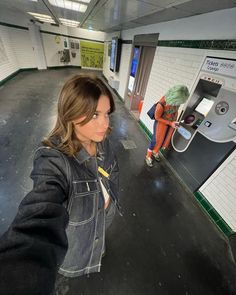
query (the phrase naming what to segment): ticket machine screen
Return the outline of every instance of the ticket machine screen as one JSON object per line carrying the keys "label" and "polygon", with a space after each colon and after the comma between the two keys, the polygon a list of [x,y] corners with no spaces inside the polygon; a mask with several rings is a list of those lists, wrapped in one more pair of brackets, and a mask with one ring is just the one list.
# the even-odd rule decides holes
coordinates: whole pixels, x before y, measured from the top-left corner
{"label": "ticket machine screen", "polygon": [[201,101],[197,106],[195,109],[195,111],[201,114],[205,117],[206,117],[211,108],[214,103],[214,101],[204,97]]}

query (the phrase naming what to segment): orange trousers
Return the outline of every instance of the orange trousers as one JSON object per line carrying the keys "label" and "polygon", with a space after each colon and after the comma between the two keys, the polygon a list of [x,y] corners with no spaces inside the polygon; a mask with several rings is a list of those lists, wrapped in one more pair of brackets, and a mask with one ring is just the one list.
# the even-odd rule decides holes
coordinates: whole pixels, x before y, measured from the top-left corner
{"label": "orange trousers", "polygon": [[170,143],[171,137],[175,129],[166,124],[161,122],[156,122],[158,123],[154,125],[154,130],[155,128],[153,135],[152,140],[150,144],[146,155],[147,157],[151,157],[152,153],[157,154],[159,153],[160,148],[168,148],[168,147]]}

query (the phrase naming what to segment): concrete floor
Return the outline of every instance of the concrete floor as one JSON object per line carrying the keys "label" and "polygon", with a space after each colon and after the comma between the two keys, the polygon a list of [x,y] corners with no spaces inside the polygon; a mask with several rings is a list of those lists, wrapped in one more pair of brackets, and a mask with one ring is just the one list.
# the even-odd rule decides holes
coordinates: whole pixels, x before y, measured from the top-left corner
{"label": "concrete floor", "polygon": [[[117,112],[111,118],[112,131],[111,138],[119,160],[121,176],[120,181],[120,196],[124,214],[123,218],[117,215],[107,234],[107,253],[103,261],[103,265],[100,273],[74,279],[70,279],[59,276],[56,286],[56,295],[150,295],[154,294],[163,295],[223,295],[236,294],[236,266],[232,259],[227,240],[209,219],[198,205],[193,197],[178,180],[163,160],[152,168],[147,167],[144,162],[144,156],[148,145],[148,141],[137,123],[125,108],[120,100],[116,99]],[[72,74],[77,73],[78,69],[62,69],[56,70],[24,72],[20,73],[0,88],[0,218],[0,235],[4,232],[14,217],[19,203],[32,185],[29,175],[32,167],[33,152],[43,136],[47,134],[54,123],[57,97],[60,88],[65,80]],[[125,149],[121,141],[131,140],[137,147],[132,149]]]}

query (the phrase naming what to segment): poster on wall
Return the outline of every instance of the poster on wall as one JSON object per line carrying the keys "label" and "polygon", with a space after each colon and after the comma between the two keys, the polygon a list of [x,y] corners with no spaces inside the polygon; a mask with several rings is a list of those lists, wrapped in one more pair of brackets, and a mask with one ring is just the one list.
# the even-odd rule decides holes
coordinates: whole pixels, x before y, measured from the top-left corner
{"label": "poster on wall", "polygon": [[131,68],[131,74],[129,74],[133,77],[135,77],[137,69],[139,58],[140,52],[140,48],[138,47],[134,47],[133,58],[132,57]]}
{"label": "poster on wall", "polygon": [[102,43],[89,42],[85,41],[80,41],[80,45],[81,49],[80,53],[81,55],[81,65],[82,67],[91,68],[102,69],[103,67],[103,60],[104,48],[104,44]]}
{"label": "poster on wall", "polygon": [[61,40],[60,36],[58,35],[56,35],[54,39],[55,39],[56,44],[60,44]]}

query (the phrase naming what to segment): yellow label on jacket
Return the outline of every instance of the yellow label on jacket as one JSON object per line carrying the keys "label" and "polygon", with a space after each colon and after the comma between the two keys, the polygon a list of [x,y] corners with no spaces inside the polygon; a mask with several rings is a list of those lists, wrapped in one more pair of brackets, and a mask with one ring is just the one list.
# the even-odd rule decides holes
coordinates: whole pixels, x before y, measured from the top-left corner
{"label": "yellow label on jacket", "polygon": [[107,178],[109,178],[109,175],[102,167],[98,166],[98,172],[99,172],[104,176]]}

